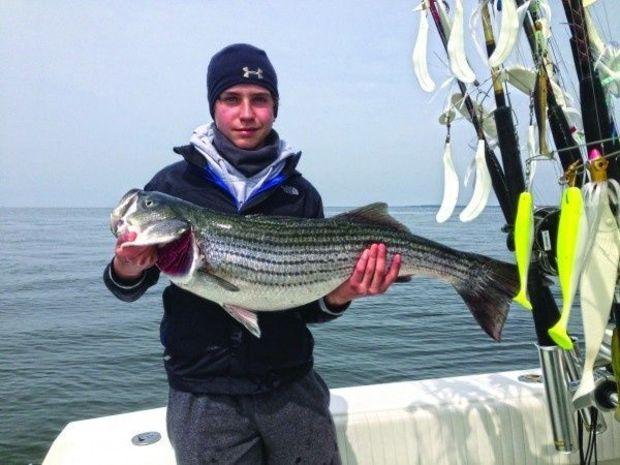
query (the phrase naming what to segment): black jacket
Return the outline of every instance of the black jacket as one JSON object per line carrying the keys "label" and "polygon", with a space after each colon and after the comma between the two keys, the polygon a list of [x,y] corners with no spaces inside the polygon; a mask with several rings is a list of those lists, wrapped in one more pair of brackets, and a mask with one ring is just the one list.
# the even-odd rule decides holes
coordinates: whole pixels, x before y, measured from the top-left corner
{"label": "black jacket", "polygon": [[[160,327],[161,341],[164,347],[164,362],[170,385],[176,389],[195,393],[250,394],[268,391],[305,375],[313,366],[313,337],[305,324],[327,321],[336,318],[341,312],[328,310],[323,302],[316,301],[294,309],[276,312],[258,312],[258,319],[262,334],[260,340],[251,334],[215,303],[204,299],[171,284],[163,292],[164,315]],[[291,158],[284,169],[281,182],[251,199],[238,211],[233,197],[213,180],[205,169],[203,157],[192,145],[174,148],[185,159],[163,169],[146,185],[145,189],[160,191],[221,212],[236,214],[259,214],[312,218],[323,218],[322,200],[314,187],[294,169],[299,157]],[[122,282],[109,264],[104,271],[104,282],[113,294],[123,301],[136,301],[147,289],[158,281],[160,271],[154,266],[136,283]]]}

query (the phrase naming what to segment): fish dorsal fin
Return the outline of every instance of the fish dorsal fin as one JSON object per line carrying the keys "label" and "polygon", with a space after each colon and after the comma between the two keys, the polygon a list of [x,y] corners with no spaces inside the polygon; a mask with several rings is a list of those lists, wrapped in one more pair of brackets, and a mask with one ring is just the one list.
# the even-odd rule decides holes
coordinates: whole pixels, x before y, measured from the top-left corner
{"label": "fish dorsal fin", "polygon": [[386,226],[399,231],[406,232],[410,232],[406,226],[399,222],[388,213],[388,205],[383,202],[377,202],[346,212],[342,213],[333,217],[335,219],[341,219],[358,223]]}

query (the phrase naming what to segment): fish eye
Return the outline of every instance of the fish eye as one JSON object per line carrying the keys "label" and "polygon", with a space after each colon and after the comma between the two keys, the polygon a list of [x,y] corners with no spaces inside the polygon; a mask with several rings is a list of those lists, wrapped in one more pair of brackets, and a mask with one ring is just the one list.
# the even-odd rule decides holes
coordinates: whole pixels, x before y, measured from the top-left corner
{"label": "fish eye", "polygon": [[144,203],[144,205],[148,208],[152,207],[154,204],[154,202],[150,199],[146,199]]}

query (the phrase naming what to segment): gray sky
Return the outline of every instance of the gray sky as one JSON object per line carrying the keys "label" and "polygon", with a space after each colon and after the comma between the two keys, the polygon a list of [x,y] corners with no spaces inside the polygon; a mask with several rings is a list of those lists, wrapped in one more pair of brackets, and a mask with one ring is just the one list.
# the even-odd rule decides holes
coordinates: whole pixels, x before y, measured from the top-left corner
{"label": "gray sky", "polygon": [[[437,204],[441,201],[442,175],[441,158],[445,129],[437,123],[447,91],[442,89],[434,98],[420,90],[412,70],[411,55],[418,26],[415,1],[297,1],[293,0],[253,1],[224,0],[202,1],[30,1],[6,0],[0,3],[0,166],[0,206],[113,206],[130,187],[142,187],[158,169],[178,159],[170,147],[187,143],[194,127],[210,120],[206,98],[205,73],[209,58],[222,47],[235,42],[249,42],[266,50],[278,72],[281,103],[276,128],[283,138],[304,153],[300,169],[320,190],[326,205],[359,205],[380,199],[392,205]],[[453,137],[454,156],[461,179],[473,154],[474,132],[464,120],[458,124]],[[435,32],[431,24],[429,61],[431,73],[439,84],[448,76]],[[618,2],[607,2],[611,18],[619,18]],[[461,190],[460,204],[466,203],[472,190]],[[472,46],[469,60],[481,66]],[[526,130],[527,116],[522,115],[522,133]],[[467,15],[474,2],[467,0]]]}

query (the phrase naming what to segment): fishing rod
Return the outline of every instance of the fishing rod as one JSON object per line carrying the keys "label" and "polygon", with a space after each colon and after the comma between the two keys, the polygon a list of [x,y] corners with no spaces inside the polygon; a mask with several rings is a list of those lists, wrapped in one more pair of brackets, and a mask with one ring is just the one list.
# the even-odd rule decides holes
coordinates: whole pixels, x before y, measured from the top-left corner
{"label": "fishing rod", "polygon": [[[525,189],[519,155],[514,153],[514,148],[518,146],[513,123],[508,124],[500,121],[504,134],[513,133],[514,139],[506,144],[514,144],[506,149],[506,157],[505,172],[499,164],[494,152],[488,146],[479,120],[464,83],[457,79],[460,91],[464,97],[466,107],[479,138],[485,139],[485,155],[491,176],[494,189],[508,226],[508,232],[514,223],[516,212],[516,197]],[[548,330],[560,317],[557,305],[546,282],[545,274],[538,263],[534,262],[529,271],[528,288],[533,308],[533,316],[538,343],[542,346],[555,346],[554,341],[549,337]],[[441,7],[436,0],[426,0],[425,4],[430,11],[444,47],[447,53],[448,37],[443,25]],[[506,180],[515,177],[512,181],[512,195]],[[512,250],[512,242],[509,237],[508,248]]]}
{"label": "fishing rod", "polygon": [[[575,429],[570,406],[570,396],[567,384],[572,368],[573,373],[577,371],[575,367],[564,363],[565,356],[550,335],[549,331],[561,316],[556,302],[547,284],[542,259],[533,259],[529,265],[527,286],[538,345],[538,350],[555,449],[562,452],[570,452],[574,450]],[[526,14],[524,23],[537,71],[533,94],[534,113],[538,124],[539,152],[545,156],[550,153],[546,143],[546,130],[548,121],[557,149],[564,149],[560,159],[565,170],[582,159],[580,150],[575,145],[568,122],[563,110],[556,100],[549,75],[544,35],[540,21],[528,23]],[[492,35],[488,6],[482,10],[483,23],[489,58]],[[540,220],[537,227],[542,231],[551,229],[551,221]],[[529,198],[529,213],[533,216],[531,194]],[[516,4],[520,6],[525,2],[517,0]],[[492,76],[497,74],[497,70],[492,69]],[[521,184],[521,192],[525,190],[525,185]],[[521,173],[520,163],[516,172]],[[518,211],[521,215],[521,201]],[[589,418],[586,424],[593,424]],[[494,76],[494,89],[497,81]],[[497,105],[499,110],[502,100]]]}
{"label": "fishing rod", "polygon": [[[506,99],[500,67],[491,67],[491,71],[496,107],[494,114],[497,127],[498,139],[503,165],[508,183],[509,192],[513,213],[519,196],[525,189],[525,185],[516,130],[512,115],[512,109]],[[560,316],[557,306],[548,286],[546,286],[544,275],[537,261],[533,261],[529,270],[528,289],[532,303],[535,328],[539,345],[546,346],[555,346],[547,331]],[[488,4],[482,7],[482,22],[484,30],[487,55],[491,57],[495,49],[495,44]],[[509,227],[514,225],[515,215],[508,220]]]}
{"label": "fishing rod", "polygon": [[[543,73],[542,77],[545,81],[547,103],[547,118],[558,156],[565,173],[573,163],[583,160],[579,146],[575,144],[572,134],[573,130],[562,107],[558,102],[549,74],[549,69],[553,69],[554,65],[548,56],[543,56],[540,43],[538,38],[541,34],[542,25],[539,2],[534,0],[530,5],[527,13],[524,18],[523,26],[534,62],[538,64],[539,71]],[[574,183],[579,187],[582,183],[582,178],[578,177]],[[540,128],[542,122],[538,120],[541,116],[540,111],[535,114]],[[517,5],[522,6],[526,0],[516,0]]]}
{"label": "fishing rod", "polygon": [[[502,163],[506,178],[510,202],[510,206],[513,216],[516,212],[516,207],[519,194],[525,190],[524,176],[521,164],[520,150],[512,114],[512,109],[506,98],[503,79],[501,77],[501,70],[499,66],[491,67],[492,82],[496,107],[493,113],[497,129],[498,142],[502,159]],[[488,2],[482,6],[482,22],[484,31],[487,54],[490,59],[496,48],[496,44],[492,28]],[[514,216],[509,220],[509,225],[514,224]]]}
{"label": "fishing rod", "polygon": [[[603,155],[618,151],[620,147],[620,142],[617,137],[617,132],[611,119],[605,96],[605,92],[598,73],[594,68],[593,54],[590,45],[585,9],[581,0],[562,0],[571,35],[570,41],[573,58],[579,82],[580,99],[588,157],[596,151]],[[610,178],[620,181],[620,167],[617,157],[610,158],[607,173]]]}
{"label": "fishing rod", "polygon": [[[607,104],[606,93],[595,65],[588,27],[594,28],[593,23],[588,24],[588,16],[581,0],[562,0],[571,35],[570,44],[579,85],[580,102],[588,164],[591,174],[591,180],[583,187],[583,194],[589,210],[589,221],[593,222],[589,230],[595,230],[593,241],[601,231],[598,227],[606,210],[608,211],[608,218],[616,227],[616,232],[611,232],[612,237],[617,233],[617,222],[612,220],[616,213],[610,210],[614,203],[617,210],[617,194],[620,169],[618,158],[614,155],[620,148],[616,128]],[[607,289],[610,283],[604,284],[602,280],[612,278],[611,286],[616,287],[618,258],[611,259],[606,266],[606,257],[612,257],[617,250],[612,247],[597,256],[600,269],[590,273],[588,266],[581,276],[582,306],[583,317],[586,352],[601,343],[592,341],[609,319],[610,315],[614,315],[616,337],[620,324],[618,317],[620,306],[617,289],[615,297],[608,300],[613,289]],[[586,357],[583,362],[581,382],[573,399],[574,406],[581,412],[592,411],[596,430],[596,408],[602,408],[614,402],[609,402],[611,390],[604,392],[592,382],[592,367],[595,360],[591,357]],[[609,188],[616,191],[615,198],[607,193]],[[616,382],[620,382],[620,375],[614,371]],[[591,432],[590,442],[596,444],[595,437]],[[592,252],[591,257],[600,252],[596,247]],[[616,360],[618,357],[618,348],[616,339]],[[586,380],[586,366],[589,374]],[[617,409],[618,402],[616,397],[615,405]],[[600,168],[598,176],[596,168]]]}
{"label": "fishing rod", "polygon": [[[566,381],[567,377],[562,361],[563,354],[550,335],[549,330],[560,318],[559,310],[548,286],[539,260],[531,260],[526,274],[528,291],[538,343],[538,348],[555,447],[558,451],[567,452],[574,450],[574,427],[569,406],[570,399]],[[509,186],[512,201],[516,203],[519,195],[519,216],[525,207],[533,215],[531,197],[527,195],[521,164],[518,142],[510,105],[506,101],[500,67],[491,65],[495,44],[488,3],[487,3],[482,5],[481,14],[487,53],[489,59],[496,104],[495,116],[500,147],[504,167],[507,177],[513,181]],[[541,28],[539,24],[538,40],[532,41],[533,51],[539,54],[539,60],[535,58],[537,71],[533,95],[535,112],[539,129],[539,152],[546,156],[550,152],[546,144],[546,133],[548,113],[548,107],[552,105],[561,117],[565,117],[553,95],[547,65]],[[574,144],[565,118],[563,134],[561,130],[554,132],[563,144],[559,145],[563,148]],[[572,152],[564,155],[564,164],[569,162],[571,155],[581,161],[581,154],[577,148]],[[510,232],[515,234],[523,234],[521,228]],[[526,298],[519,303],[529,303]],[[523,237],[519,236],[520,245]]]}
{"label": "fishing rod", "polygon": [[[598,73],[594,66],[594,59],[590,44],[590,39],[585,9],[580,0],[562,0],[571,33],[571,48],[579,81],[580,99],[584,123],[584,128],[589,160],[594,161],[598,152],[604,157],[620,151],[620,142],[617,135],[617,130],[611,117],[605,96],[605,92]],[[606,173],[608,178],[620,181],[620,163],[617,157],[609,156]],[[611,315],[620,315],[620,299],[616,298],[611,307]],[[618,317],[614,318],[616,330],[620,330],[620,322]]]}
{"label": "fishing rod", "polygon": [[[491,179],[492,185],[505,218],[510,225],[513,220],[514,216],[514,208],[511,202],[505,174],[494,152],[490,147],[484,132],[483,127],[470,96],[469,95],[465,83],[457,78],[456,81],[463,99],[464,104],[470,118],[470,120],[476,131],[478,140],[484,141],[485,160]],[[440,7],[436,0],[424,0],[424,4],[428,8],[430,12],[446,53],[448,53],[448,35],[445,30],[441,16]]]}

